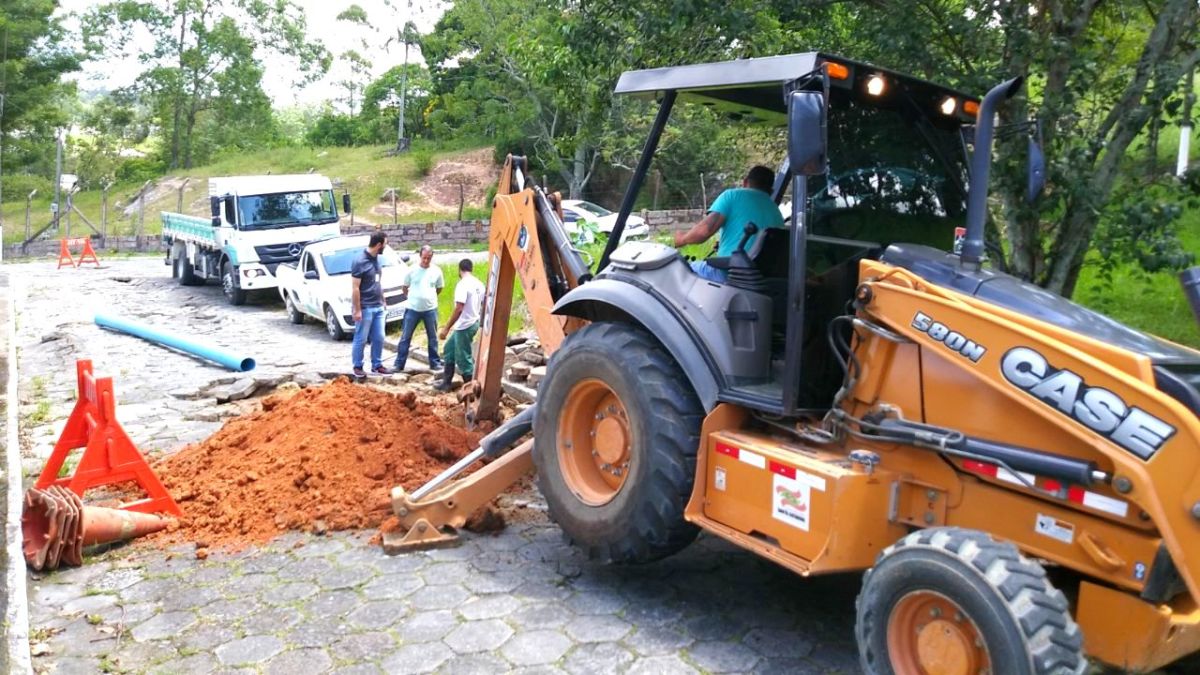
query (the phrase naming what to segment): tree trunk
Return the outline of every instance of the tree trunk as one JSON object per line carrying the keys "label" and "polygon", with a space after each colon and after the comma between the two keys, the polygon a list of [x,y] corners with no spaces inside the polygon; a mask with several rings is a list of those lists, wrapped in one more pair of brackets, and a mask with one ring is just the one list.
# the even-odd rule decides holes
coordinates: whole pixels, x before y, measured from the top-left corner
{"label": "tree trunk", "polygon": [[179,38],[177,46],[179,61],[179,79],[175,84],[174,108],[173,113],[172,134],[170,168],[178,168],[180,156],[181,128],[181,121],[184,103],[183,101],[182,78],[184,71],[184,57],[186,33],[189,15],[185,4],[181,17]]}
{"label": "tree trunk", "polygon": [[569,182],[569,193],[571,199],[583,199],[583,192],[586,182],[587,164],[586,160],[587,154],[587,149],[583,143],[577,143],[572,162],[572,170]]}

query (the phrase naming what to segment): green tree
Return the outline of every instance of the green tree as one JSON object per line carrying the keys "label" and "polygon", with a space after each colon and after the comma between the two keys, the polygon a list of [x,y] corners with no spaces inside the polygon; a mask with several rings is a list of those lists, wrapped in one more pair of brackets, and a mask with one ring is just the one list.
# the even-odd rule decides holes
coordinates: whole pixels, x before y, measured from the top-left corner
{"label": "green tree", "polygon": [[457,0],[421,44],[434,78],[435,107],[441,114],[431,115],[430,123],[438,130],[461,128],[489,132],[524,145],[528,154],[563,180],[572,198],[581,196],[615,137],[625,133],[626,122],[616,113],[611,92],[619,74],[625,70],[761,53],[768,46],[778,46],[781,34],[776,20],[757,3],[744,0],[686,3],[619,2],[608,0],[580,3],[558,0],[549,3],[532,0]]}
{"label": "green tree", "polygon": [[404,129],[409,136],[422,136],[428,128],[424,114],[430,98],[431,82],[428,70],[416,63],[406,66],[395,66],[384,73],[365,88],[360,116],[364,125],[369,128],[375,142],[387,142],[397,134],[401,97],[401,92],[406,90]]}
{"label": "green tree", "polygon": [[[1002,122],[1015,122],[1033,116],[1039,119],[1047,157],[1048,194],[1032,206],[1023,201],[1024,182],[1019,161],[1025,147],[1017,142],[999,145],[1000,166],[996,174],[994,219],[1005,244],[1008,265],[1012,272],[1069,297],[1115,187],[1129,177],[1127,153],[1150,120],[1163,113],[1164,105],[1200,57],[1200,6],[1193,0],[1101,3],[1097,0],[1011,1],[998,4],[981,0],[930,0],[916,3],[904,11],[886,11],[890,4],[870,1],[844,3],[838,17],[853,28],[846,43],[854,55],[980,93],[1006,77],[1025,76],[1028,91],[1002,110]],[[811,20],[802,29],[813,29]]]}
{"label": "green tree", "polygon": [[[149,98],[160,128],[164,129],[167,161],[170,167],[191,167],[201,142],[195,135],[203,114],[219,106],[221,96],[256,98],[255,89],[261,90],[261,69],[254,63],[259,52],[273,52],[293,59],[301,83],[327,72],[331,57],[321,45],[309,39],[304,18],[298,7],[288,0],[269,3],[258,0],[116,0],[88,9],[83,21],[85,45],[93,55],[125,54],[132,44],[126,37],[134,30],[145,30],[153,37],[153,46],[137,55],[146,68],[138,80],[138,89]],[[237,108],[226,105],[224,123],[239,125],[244,121],[227,119]],[[259,106],[250,111],[259,120],[263,119]]]}
{"label": "green tree", "polygon": [[[54,15],[59,4],[54,0],[6,0],[0,7],[0,163],[0,170],[7,173],[26,172],[48,176],[53,175],[55,130],[67,124],[70,104],[75,98],[74,84],[63,80],[63,75],[77,70],[80,62],[78,56],[65,46],[69,42],[60,21]],[[24,198],[13,192],[3,194],[2,198]]]}
{"label": "green tree", "polygon": [[372,65],[370,61],[361,55],[358,51],[351,49],[342,53],[340,59],[346,63],[350,73],[348,77],[338,83],[346,92],[346,104],[348,112],[351,116],[355,115],[356,109],[365,87],[365,83],[370,74]]}

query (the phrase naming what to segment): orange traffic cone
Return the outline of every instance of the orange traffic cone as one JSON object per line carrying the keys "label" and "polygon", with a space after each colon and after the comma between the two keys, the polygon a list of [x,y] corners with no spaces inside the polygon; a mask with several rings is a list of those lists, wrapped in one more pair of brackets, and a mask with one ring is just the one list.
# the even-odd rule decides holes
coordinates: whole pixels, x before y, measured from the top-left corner
{"label": "orange traffic cone", "polygon": [[60,486],[52,486],[46,490],[31,489],[26,493],[24,513],[22,517],[23,551],[27,564],[36,570],[55,569],[62,563],[78,566],[82,564],[82,551],[84,547],[130,539],[153,533],[166,528],[171,520],[155,515],[94,506],[83,506],[79,496]]}

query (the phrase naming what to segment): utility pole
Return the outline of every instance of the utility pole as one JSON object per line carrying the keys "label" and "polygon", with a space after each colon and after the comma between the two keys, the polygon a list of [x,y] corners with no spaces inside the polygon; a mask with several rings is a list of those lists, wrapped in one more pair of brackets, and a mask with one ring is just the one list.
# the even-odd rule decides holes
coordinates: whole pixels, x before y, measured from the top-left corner
{"label": "utility pole", "polygon": [[3,183],[3,172],[2,163],[4,139],[4,109],[7,90],[7,52],[9,31],[7,25],[4,32],[3,44],[0,48],[0,73],[4,79],[0,79],[0,250],[2,250],[3,216],[3,211],[2,207],[3,201],[2,189]]}
{"label": "utility pole", "polygon": [[[2,160],[3,154],[4,132],[3,122],[4,116],[5,92],[0,90],[0,248],[2,248],[3,220],[3,196],[2,192],[3,180],[3,173]],[[6,57],[7,49],[7,29],[5,35],[4,53]],[[6,82],[0,84],[0,89],[6,89]],[[0,59],[0,64],[4,63],[4,60]],[[4,68],[0,65],[0,69]]]}
{"label": "utility pole", "polygon": [[1190,138],[1193,130],[1192,113],[1196,98],[1195,87],[1195,69],[1184,78],[1185,91],[1184,96],[1184,105],[1182,115],[1176,172],[1176,176],[1183,176],[1187,171],[1189,162]]}
{"label": "utility pole", "polygon": [[404,59],[402,73],[398,125],[398,133],[397,152],[404,152],[408,146],[404,133],[404,125],[406,104],[407,82],[407,75],[409,60],[409,24],[406,20],[402,28],[402,39],[404,43]]}
{"label": "utility pole", "polygon": [[[65,131],[61,129],[56,129],[56,165],[54,191],[54,199],[52,203],[52,213],[56,219],[61,209],[60,199],[61,195],[62,162],[63,142]],[[55,228],[56,234],[59,230],[59,226],[56,221]]]}

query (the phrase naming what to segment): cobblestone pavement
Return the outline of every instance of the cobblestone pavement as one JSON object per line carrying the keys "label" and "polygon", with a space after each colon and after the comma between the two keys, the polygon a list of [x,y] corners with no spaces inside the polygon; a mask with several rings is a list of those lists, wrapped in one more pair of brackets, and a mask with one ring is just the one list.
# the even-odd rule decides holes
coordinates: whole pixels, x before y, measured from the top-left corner
{"label": "cobblestone pavement", "polygon": [[[857,575],[807,580],[706,537],[673,558],[641,567],[598,567],[584,561],[545,517],[538,496],[529,494],[531,517],[496,535],[467,535],[461,547],[390,557],[366,543],[367,532],[342,532],[323,537],[289,534],[266,547],[197,561],[188,546],[164,551],[136,545],[117,548],[89,559],[84,567],[28,577],[34,669],[58,673],[132,672],[399,673],[537,673],[858,672],[852,628]],[[320,381],[320,374],[346,371],[349,345],[330,342],[319,325],[291,326],[278,303],[228,308],[216,287],[181,288],[158,259],[111,261],[105,270],[55,270],[44,262],[11,268],[20,279],[18,339],[27,481],[37,473],[74,401],[74,358],[91,357],[99,375],[114,375],[119,418],[140,448],[166,453],[211,434],[240,404],[218,405],[213,393],[238,381],[226,371],[127,336],[101,331],[91,324],[91,311],[105,309],[246,352],[258,359],[254,385],[266,389],[283,380]]]}

